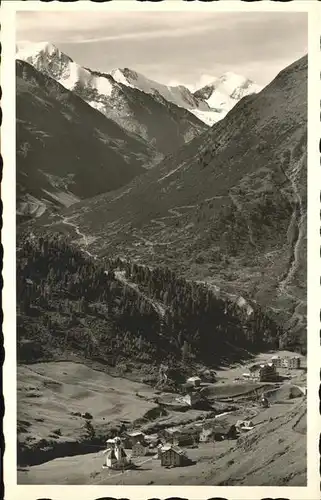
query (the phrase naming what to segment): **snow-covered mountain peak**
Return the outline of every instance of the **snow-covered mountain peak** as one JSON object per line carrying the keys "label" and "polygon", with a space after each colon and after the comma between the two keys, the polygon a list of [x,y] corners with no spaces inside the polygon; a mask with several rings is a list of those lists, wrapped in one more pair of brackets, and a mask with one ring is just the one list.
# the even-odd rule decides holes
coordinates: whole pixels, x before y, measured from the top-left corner
{"label": "snow-covered mountain peak", "polygon": [[46,59],[50,60],[55,59],[59,59],[63,58],[71,61],[70,57],[60,51],[60,49],[50,42],[41,42],[37,43],[19,45],[18,43],[16,58],[27,61],[32,64],[40,59]]}
{"label": "snow-covered mountain peak", "polygon": [[[249,94],[259,92],[261,88],[244,76],[231,72],[226,72],[202,88],[193,93],[185,85],[167,85],[151,79],[127,67],[115,69],[105,74],[80,66],[53,44],[48,42],[27,45],[18,50],[16,57],[25,61],[32,65],[39,71],[48,75],[70,90],[74,90],[91,105],[104,113],[106,112],[106,99],[122,93],[121,85],[135,89],[147,94],[153,95],[158,102],[164,100],[192,113],[209,126],[222,119],[233,106],[243,97]],[[117,108],[121,105],[119,100],[113,104],[113,113],[117,113]]]}
{"label": "snow-covered mountain peak", "polygon": [[75,63],[72,59],[51,43],[43,42],[43,43],[27,45],[17,52],[16,57],[29,63],[39,71],[55,79],[59,83],[69,90],[73,90],[79,88],[88,91],[95,91],[103,95],[110,95],[113,89],[113,85],[110,79],[109,75],[103,76],[98,76],[89,70]]}
{"label": "snow-covered mountain peak", "polygon": [[[145,93],[155,95],[160,95],[166,100],[178,106],[189,110],[190,109],[198,106],[198,102],[188,88],[182,85],[176,86],[172,86],[160,83],[146,77],[142,74],[127,68],[119,68],[112,71],[111,74],[116,81],[130,87],[135,88]],[[204,103],[200,106],[203,110],[207,110],[208,106]]]}

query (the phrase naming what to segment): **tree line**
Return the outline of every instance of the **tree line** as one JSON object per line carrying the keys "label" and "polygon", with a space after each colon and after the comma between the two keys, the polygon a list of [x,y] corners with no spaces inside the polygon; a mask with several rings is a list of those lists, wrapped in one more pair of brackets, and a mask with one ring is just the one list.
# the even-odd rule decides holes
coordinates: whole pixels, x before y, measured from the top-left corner
{"label": "tree line", "polygon": [[[222,358],[230,356],[233,351],[255,351],[278,347],[283,332],[270,316],[257,305],[253,306],[252,313],[229,298],[222,298],[204,284],[185,280],[167,267],[150,267],[118,258],[97,261],[88,257],[64,236],[55,235],[31,237],[25,233],[19,237],[17,261],[18,355],[20,347],[25,349],[25,340],[30,339],[38,343],[40,351],[45,346],[47,352],[55,348],[79,350],[87,357],[100,357],[115,363],[128,359],[154,364],[158,364],[164,361],[172,367],[179,363],[186,364],[196,361],[209,365],[219,363]],[[162,315],[157,306],[161,305]]]}

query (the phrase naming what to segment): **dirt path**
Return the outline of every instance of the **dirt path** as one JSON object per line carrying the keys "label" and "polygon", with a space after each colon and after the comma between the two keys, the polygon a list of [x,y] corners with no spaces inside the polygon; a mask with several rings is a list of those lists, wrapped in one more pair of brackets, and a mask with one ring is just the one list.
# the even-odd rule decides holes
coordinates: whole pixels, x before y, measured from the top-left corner
{"label": "dirt path", "polygon": [[123,271],[116,271],[115,273],[115,277],[124,284],[133,289],[142,297],[143,297],[145,301],[149,302],[158,314],[162,317],[164,317],[165,313],[165,307],[162,305],[157,301],[153,299],[152,299],[145,294],[139,290],[139,288],[137,284],[131,282],[125,278],[125,272]]}
{"label": "dirt path", "polygon": [[[74,229],[77,234],[83,241],[84,246],[87,247],[90,243],[91,238],[86,235],[79,230],[79,225],[75,223],[70,221],[74,216],[70,217],[63,217],[61,218],[61,222],[66,225],[68,225],[74,228]],[[86,249],[84,249],[84,252],[89,256],[97,260],[97,256],[93,254]]]}

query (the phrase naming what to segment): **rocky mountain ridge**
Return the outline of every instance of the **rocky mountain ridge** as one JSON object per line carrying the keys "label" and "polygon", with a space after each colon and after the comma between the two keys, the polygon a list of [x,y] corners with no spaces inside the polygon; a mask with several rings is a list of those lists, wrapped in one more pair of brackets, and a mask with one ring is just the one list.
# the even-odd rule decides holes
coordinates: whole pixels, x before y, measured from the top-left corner
{"label": "rocky mountain ridge", "polygon": [[[270,308],[291,333],[296,342],[304,344],[306,332],[306,205],[307,148],[306,144],[307,124],[307,57],[303,57],[284,70],[259,94],[244,97],[225,117],[208,131],[181,148],[143,176],[135,179],[115,196],[107,198],[103,195],[67,211],[66,215],[82,228],[83,233],[95,236],[95,242],[86,248],[92,253],[101,255],[116,254],[153,265],[165,264],[188,277],[204,281],[218,290],[222,289],[247,296]],[[64,229],[58,220],[51,220],[52,229]],[[108,234],[109,245],[104,246]],[[117,219],[117,232],[113,227]]]}
{"label": "rocky mountain ridge", "polygon": [[82,67],[51,43],[41,43],[25,47],[17,52],[17,57],[29,63],[42,73],[52,78],[69,90],[75,93],[91,106],[122,127],[128,132],[136,134],[149,143],[162,155],[168,154],[206,130],[207,126],[190,112],[168,100],[164,99],[162,95],[154,95],[143,92],[139,89],[119,82],[110,74],[96,71]]}
{"label": "rocky mountain ridge", "polygon": [[53,79],[39,72],[26,62],[17,60],[16,64],[17,86],[16,102],[17,122],[17,209],[18,219],[42,214],[49,206],[51,210],[72,205],[79,200],[118,188],[130,181],[133,177],[142,173],[155,162],[157,152],[143,140],[136,136],[128,133],[114,122],[92,108],[75,94],[69,91]]}
{"label": "rocky mountain ridge", "polygon": [[[197,135],[201,128],[199,120],[204,124],[211,126],[224,117],[229,110],[245,95],[258,92],[261,88],[249,79],[231,72],[226,73],[212,82],[204,88],[192,93],[185,85],[172,86],[159,83],[129,68],[118,68],[106,73],[98,72],[80,66],[51,43],[46,42],[37,44],[30,44],[18,50],[17,57],[30,63],[40,71],[49,75],[67,88],[76,92],[91,105],[129,130],[140,134],[146,139],[150,139],[147,128],[142,125],[138,126],[135,120],[138,116],[141,123],[141,108],[133,113],[131,101],[133,97],[137,100],[146,100],[148,95],[154,97],[157,102],[166,101],[174,114],[179,114],[178,118],[184,120],[191,129],[184,138],[184,142]],[[138,95],[137,91],[142,92],[144,97]],[[187,110],[185,114],[181,115],[182,109]],[[132,92],[127,95],[130,88]]]}

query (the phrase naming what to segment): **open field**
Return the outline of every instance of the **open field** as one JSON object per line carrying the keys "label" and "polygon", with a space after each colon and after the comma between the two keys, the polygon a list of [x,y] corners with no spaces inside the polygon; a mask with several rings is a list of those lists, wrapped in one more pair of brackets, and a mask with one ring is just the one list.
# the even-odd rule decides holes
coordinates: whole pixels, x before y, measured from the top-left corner
{"label": "open field", "polygon": [[[157,407],[154,403],[138,397],[137,393],[148,395],[153,390],[145,385],[122,378],[113,377],[102,371],[94,370],[80,363],[68,362],[52,362],[18,366],[18,427],[19,441],[23,447],[31,449],[37,446],[51,448],[68,443],[75,443],[85,441],[89,444],[92,437],[91,426],[103,433],[107,434],[111,427],[117,425],[123,420],[131,422],[142,417],[147,411]],[[92,418],[85,419],[82,415],[88,412]]]}
{"label": "open field", "polygon": [[[18,473],[19,483],[48,484],[172,484],[205,484],[290,485],[304,485],[305,480],[306,455],[303,451],[305,447],[306,417],[303,401],[292,405],[280,405],[264,410],[254,419],[255,429],[240,439],[240,443],[233,441],[226,441],[211,443],[200,443],[198,448],[187,450],[188,456],[196,463],[185,467],[169,469],[161,467],[160,461],[153,456],[139,457],[134,460],[139,469],[121,472],[102,469],[104,458],[102,452],[65,458],[60,458],[38,466],[20,469]],[[246,453],[250,448],[252,453]]]}
{"label": "open field", "polygon": [[[211,443],[199,443],[196,448],[187,448],[187,454],[195,463],[185,467],[170,469],[162,467],[154,455],[136,458],[134,462],[139,468],[124,473],[102,469],[104,461],[103,451],[106,438],[123,423],[129,428],[138,427],[148,433],[169,427],[190,424],[201,426],[203,420],[213,421],[213,412],[192,409],[182,412],[166,409],[165,413],[156,412],[158,407],[152,400],[158,391],[145,384],[110,375],[104,371],[95,370],[80,363],[66,362],[53,362],[19,366],[18,371],[18,438],[22,450],[29,449],[29,457],[38,452],[40,459],[20,460],[18,471],[18,482],[26,484],[244,484],[250,485],[271,484],[284,484],[303,485],[305,481],[306,455],[306,397],[299,391],[294,391],[295,397],[291,399],[292,387],[306,387],[305,358],[302,359],[303,370],[291,370],[291,378],[275,388],[277,384],[265,384],[237,380],[251,364],[269,360],[273,352],[250,359],[247,364],[217,370],[218,382],[204,385],[209,391],[214,413],[223,413],[231,426],[239,419],[251,418],[255,429],[237,439]],[[270,395],[271,407],[263,409],[256,400],[255,393],[260,388]],[[234,411],[224,412],[220,399],[228,398],[234,403]],[[70,443],[76,446],[69,448],[62,445]],[[248,400],[237,399],[243,394]],[[76,448],[81,442],[85,447]],[[155,416],[149,412],[155,408]],[[46,455],[45,449],[52,450]]]}

